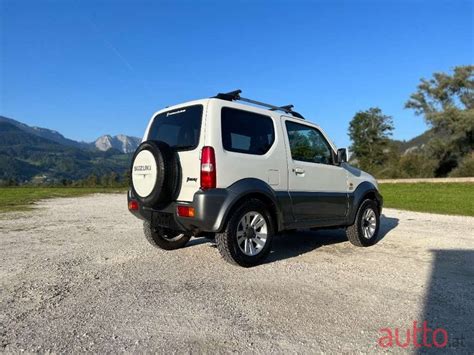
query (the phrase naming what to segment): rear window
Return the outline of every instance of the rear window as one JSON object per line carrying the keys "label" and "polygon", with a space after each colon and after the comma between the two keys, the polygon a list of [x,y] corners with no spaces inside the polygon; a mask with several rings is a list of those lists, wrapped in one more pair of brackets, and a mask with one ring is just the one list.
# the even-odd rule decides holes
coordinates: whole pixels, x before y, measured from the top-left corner
{"label": "rear window", "polygon": [[271,148],[275,138],[273,122],[271,118],[267,116],[247,111],[235,109],[227,107],[223,107],[221,113],[221,118],[222,140],[224,149],[228,151],[237,152],[246,154],[263,155]]}
{"label": "rear window", "polygon": [[161,113],[155,117],[149,131],[147,139],[150,140],[159,140],[165,142],[172,147],[178,150],[191,150],[197,147],[199,140],[203,109],[203,105],[192,105],[194,106],[185,107]]}

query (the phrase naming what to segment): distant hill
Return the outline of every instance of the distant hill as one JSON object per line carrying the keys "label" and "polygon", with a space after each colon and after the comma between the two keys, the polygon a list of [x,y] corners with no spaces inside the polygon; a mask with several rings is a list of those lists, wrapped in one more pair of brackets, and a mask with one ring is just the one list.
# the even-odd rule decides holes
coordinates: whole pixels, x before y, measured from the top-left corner
{"label": "distant hill", "polygon": [[[0,121],[0,180],[6,181],[13,179],[21,183],[36,180],[42,182],[58,182],[64,180],[74,180],[83,179],[93,174],[100,176],[114,172],[120,175],[126,171],[130,164],[131,154],[125,154],[116,149],[111,148],[106,151],[100,151],[94,148],[89,144],[84,144],[67,139],[57,132],[45,129],[35,129],[20,122],[2,117]],[[52,137],[53,139],[44,137]]]}
{"label": "distant hill", "polygon": [[91,145],[89,143],[79,142],[66,138],[58,132],[56,131],[44,128],[32,126],[29,126],[13,119],[2,116],[0,116],[0,123],[8,123],[27,133],[50,140],[51,141],[65,145],[80,148],[87,148]]}
{"label": "distant hill", "polygon": [[393,141],[398,148],[401,154],[405,154],[419,150],[424,148],[429,141],[433,136],[433,130],[427,130],[427,131],[407,141],[393,140]]}
{"label": "distant hill", "polygon": [[120,151],[123,153],[133,153],[141,142],[141,138],[131,136],[123,135],[112,136],[108,135],[103,135],[93,142],[80,142],[66,138],[61,134],[54,130],[34,126],[30,126],[18,121],[4,116],[0,116],[0,123],[8,123],[18,128],[23,131],[42,138],[64,145],[77,148],[86,149],[96,149],[102,151],[106,151],[110,149],[115,149]]}

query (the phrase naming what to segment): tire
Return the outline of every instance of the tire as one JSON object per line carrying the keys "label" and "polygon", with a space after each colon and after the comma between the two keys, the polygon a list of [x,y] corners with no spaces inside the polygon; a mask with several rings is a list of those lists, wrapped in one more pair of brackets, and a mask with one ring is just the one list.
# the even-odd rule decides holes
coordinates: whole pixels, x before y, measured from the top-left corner
{"label": "tire", "polygon": [[178,249],[184,247],[186,243],[190,240],[191,236],[182,232],[175,231],[168,229],[161,228],[157,229],[152,228],[149,222],[145,221],[144,224],[144,232],[145,236],[149,243],[156,247],[160,249],[167,250],[173,250]]}
{"label": "tire", "polygon": [[132,160],[130,176],[131,176],[131,188],[134,195],[142,205],[149,207],[157,207],[167,204],[178,196],[181,179],[180,174],[179,163],[177,155],[168,144],[160,141],[146,141],[141,144],[135,152]]}
{"label": "tire", "polygon": [[377,240],[380,224],[380,214],[379,209],[375,201],[366,198],[361,204],[359,208],[353,225],[346,228],[346,234],[348,239],[353,245],[361,247],[367,247],[375,244]]}
{"label": "tire", "polygon": [[263,261],[268,255],[270,251],[274,233],[274,226],[272,217],[264,203],[257,199],[250,199],[239,206],[232,212],[222,233],[216,233],[216,245],[223,259],[230,263],[245,267],[249,267],[257,265]]}

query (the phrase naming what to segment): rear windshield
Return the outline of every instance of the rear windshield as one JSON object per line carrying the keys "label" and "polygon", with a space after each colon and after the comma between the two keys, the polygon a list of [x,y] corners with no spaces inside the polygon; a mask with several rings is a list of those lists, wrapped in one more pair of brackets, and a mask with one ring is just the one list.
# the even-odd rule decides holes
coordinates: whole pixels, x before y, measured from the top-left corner
{"label": "rear windshield", "polygon": [[194,106],[185,107],[161,113],[155,117],[149,131],[147,139],[150,140],[159,140],[165,142],[172,147],[178,150],[191,150],[197,147],[199,140],[201,124],[203,109],[203,105],[192,105]]}

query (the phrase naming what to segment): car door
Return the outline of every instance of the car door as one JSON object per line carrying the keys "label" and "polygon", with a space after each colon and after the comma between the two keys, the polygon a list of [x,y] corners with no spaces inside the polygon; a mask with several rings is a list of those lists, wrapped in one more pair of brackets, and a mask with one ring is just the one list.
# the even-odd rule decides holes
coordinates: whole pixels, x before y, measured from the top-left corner
{"label": "car door", "polygon": [[343,218],[346,214],[348,209],[348,199],[347,176],[346,171],[335,163],[335,152],[324,135],[317,127],[298,120],[283,116],[282,126],[285,132],[289,173],[288,181],[289,193],[292,201],[293,213],[297,222],[306,221],[317,221]]}

